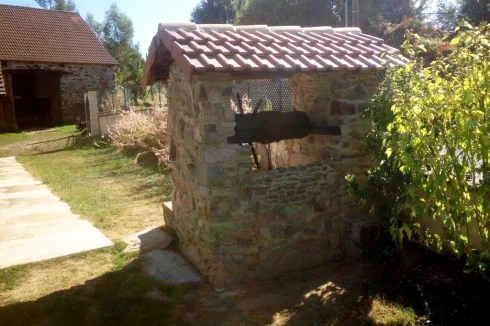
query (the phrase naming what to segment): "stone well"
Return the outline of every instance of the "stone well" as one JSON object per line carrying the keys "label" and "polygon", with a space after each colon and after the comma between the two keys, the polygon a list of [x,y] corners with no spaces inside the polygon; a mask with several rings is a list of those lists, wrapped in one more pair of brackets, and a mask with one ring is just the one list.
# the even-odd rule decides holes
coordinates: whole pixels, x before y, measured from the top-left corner
{"label": "stone well", "polygon": [[281,141],[283,167],[272,170],[255,170],[253,163],[250,146],[229,144],[226,138],[235,134],[235,114],[230,103],[233,77],[225,74],[209,74],[193,78],[191,84],[175,63],[171,65],[168,86],[169,105],[168,130],[170,136],[172,177],[174,186],[173,201],[173,214],[166,214],[166,223],[177,232],[183,252],[212,283],[220,287],[232,286],[247,279],[269,279],[289,271],[306,269],[326,262],[343,258],[348,247],[352,248],[349,232],[345,225],[362,217],[358,203],[346,194],[344,177],[348,173],[360,175],[370,166],[369,158],[361,151],[361,141],[369,126],[361,117],[367,100],[376,89],[378,79],[375,72],[340,72],[297,74],[293,76],[291,99],[295,109],[306,111],[314,123],[340,126],[342,136],[311,135],[302,139]]}
{"label": "stone well", "polygon": [[[361,116],[378,85],[378,73],[388,65],[404,65],[408,61],[381,39],[365,34],[359,28],[334,28],[326,26],[304,28],[296,26],[264,26],[200,25],[192,23],[160,24],[149,50],[142,81],[144,86],[160,81],[168,84],[168,129],[173,185],[172,210],[166,210],[165,223],[176,231],[182,252],[216,287],[229,287],[251,279],[266,280],[288,272],[306,269],[359,252],[359,244],[371,225],[369,215],[362,211],[356,200],[347,194],[345,174],[355,174],[361,181],[370,165],[369,157],[361,150],[362,139],[371,126]],[[236,112],[231,100],[237,98],[233,87],[244,81],[261,81],[290,79],[290,103],[286,106],[296,112],[260,112],[247,116],[248,112]],[[259,155],[257,163],[264,162],[264,146],[256,143],[260,141],[273,141],[273,160],[267,152],[268,169],[258,169],[251,152],[253,142]],[[262,110],[270,110],[269,104]]]}

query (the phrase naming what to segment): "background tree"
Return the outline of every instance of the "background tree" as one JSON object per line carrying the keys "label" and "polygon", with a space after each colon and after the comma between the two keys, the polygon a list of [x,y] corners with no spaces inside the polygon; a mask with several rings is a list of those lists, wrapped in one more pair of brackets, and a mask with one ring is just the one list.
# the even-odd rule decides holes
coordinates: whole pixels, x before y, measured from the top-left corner
{"label": "background tree", "polygon": [[242,8],[237,14],[236,23],[241,24],[256,24],[279,25],[297,25],[307,27],[325,25],[337,26],[341,22],[339,13],[342,11],[343,0],[247,0]]}
{"label": "background tree", "polygon": [[463,18],[471,23],[476,25],[485,22],[490,22],[490,0],[459,0],[460,7],[462,18]]}
{"label": "background tree", "polygon": [[201,0],[191,12],[191,21],[198,23],[234,23],[236,16],[237,12],[243,7],[245,0]]}
{"label": "background tree", "polygon": [[102,23],[95,20],[92,14],[87,14],[86,21],[87,23],[101,41],[112,56],[117,60],[119,64],[116,68],[116,85],[130,89],[133,94],[135,100],[138,99],[141,93],[140,84],[141,77],[143,73],[144,61],[139,50],[139,44],[134,42],[134,29],[132,20],[124,13],[119,8],[115,2],[105,13],[105,18]]}
{"label": "background tree", "polygon": [[103,43],[109,52],[120,64],[116,69],[116,82],[120,85],[131,89],[136,100],[139,96],[140,92],[140,81],[143,71],[143,59],[139,51],[139,44],[133,42],[134,32],[133,23],[129,17],[119,9],[115,2],[105,14],[105,21],[100,25],[97,23],[92,23],[96,31],[101,25],[101,31],[100,33]]}
{"label": "background tree", "polygon": [[35,0],[36,2],[41,8],[46,9],[55,10],[72,11],[72,12],[76,11],[76,6],[73,0],[67,0],[69,1],[61,0]]}
{"label": "background tree", "polygon": [[438,11],[442,13],[438,17],[437,21],[441,27],[448,31],[453,31],[459,20],[464,20],[470,22],[471,24],[478,25],[483,22],[490,22],[490,0],[457,0],[454,2],[450,3],[441,0],[438,4]]}
{"label": "background tree", "polygon": [[[408,18],[421,18],[423,12],[431,2],[428,0],[365,0],[360,2],[360,27],[365,33],[372,34],[379,34],[379,29],[384,24],[399,24]],[[352,10],[352,6],[349,6],[350,10]]]}
{"label": "background tree", "polygon": [[85,21],[89,26],[97,37],[102,41],[103,39],[103,32],[102,27],[103,29],[102,23],[99,22],[95,20],[94,16],[90,13],[87,13]]}
{"label": "background tree", "polygon": [[460,8],[458,4],[454,2],[450,2],[442,0],[439,0],[437,6],[437,11],[439,14],[433,19],[435,23],[441,27],[445,31],[452,32],[456,27],[457,23],[460,18],[459,12]]}

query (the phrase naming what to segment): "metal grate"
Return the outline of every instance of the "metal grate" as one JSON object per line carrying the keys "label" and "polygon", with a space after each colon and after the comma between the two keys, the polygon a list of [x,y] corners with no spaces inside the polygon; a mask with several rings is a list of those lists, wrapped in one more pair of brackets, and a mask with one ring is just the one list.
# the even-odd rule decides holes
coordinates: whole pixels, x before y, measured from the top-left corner
{"label": "metal grate", "polygon": [[121,110],[126,110],[134,107],[135,103],[131,90],[127,88],[117,86],[113,88],[109,88],[102,90],[97,93],[98,100],[99,112],[117,112]]}
{"label": "metal grate", "polygon": [[243,97],[248,97],[250,107],[255,108],[261,98],[264,100],[258,112],[265,110],[270,105],[273,111],[286,112],[294,111],[291,102],[291,79],[281,79],[279,80],[252,80],[239,83],[235,82],[233,84],[233,92],[232,99],[237,106],[236,92],[237,92]]}

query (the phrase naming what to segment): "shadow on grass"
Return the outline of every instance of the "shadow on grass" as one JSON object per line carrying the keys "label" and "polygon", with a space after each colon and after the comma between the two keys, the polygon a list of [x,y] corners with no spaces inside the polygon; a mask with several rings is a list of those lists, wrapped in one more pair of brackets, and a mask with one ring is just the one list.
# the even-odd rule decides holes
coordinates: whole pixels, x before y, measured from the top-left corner
{"label": "shadow on grass", "polygon": [[0,307],[0,325],[6,325],[186,325],[177,315],[172,313],[172,305],[181,295],[182,289],[164,286],[141,274],[139,261],[135,261],[118,271],[111,272],[78,286],[73,287],[67,290],[56,292],[34,301],[14,304],[4,307]]}
{"label": "shadow on grass", "polygon": [[473,275],[464,273],[459,263],[417,248],[409,248],[404,256],[380,256],[361,262],[347,261],[329,264],[304,272],[285,275],[273,281],[261,283],[251,283],[238,289],[218,293],[206,284],[191,289],[164,286],[141,274],[138,259],[119,271],[111,272],[73,288],[57,292],[31,302],[19,303],[0,308],[0,324],[7,325],[266,325],[312,326],[317,325],[488,325],[489,318],[486,297],[490,288],[488,283]]}
{"label": "shadow on grass", "polygon": [[[347,261],[322,267],[293,276],[287,275],[275,281],[260,285],[247,287],[247,296],[235,299],[229,318],[235,322],[238,318],[236,308],[241,308],[240,315],[242,319],[255,315],[262,315],[259,319],[249,320],[249,324],[302,326],[313,325],[490,325],[487,297],[490,289],[490,284],[479,276],[465,272],[464,263],[425,250],[414,246],[409,246],[403,254],[378,255],[357,263]],[[203,325],[211,325],[214,323],[203,323]]]}

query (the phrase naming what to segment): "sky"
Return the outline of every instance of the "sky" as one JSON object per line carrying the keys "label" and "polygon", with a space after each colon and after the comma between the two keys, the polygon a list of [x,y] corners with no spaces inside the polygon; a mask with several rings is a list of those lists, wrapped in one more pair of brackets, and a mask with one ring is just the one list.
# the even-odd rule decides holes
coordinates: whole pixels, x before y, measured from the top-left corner
{"label": "sky", "polygon": [[[188,22],[190,19],[190,13],[199,0],[102,0],[74,0],[79,13],[85,19],[87,13],[89,12],[93,14],[96,20],[103,21],[105,11],[109,8],[112,3],[116,2],[121,10],[129,16],[133,21],[135,34],[134,41],[140,43],[140,50],[144,57],[145,57],[151,41],[157,30],[158,24],[162,22]],[[33,0],[0,0],[0,4],[16,5],[21,6],[38,7],[37,3]]]}

